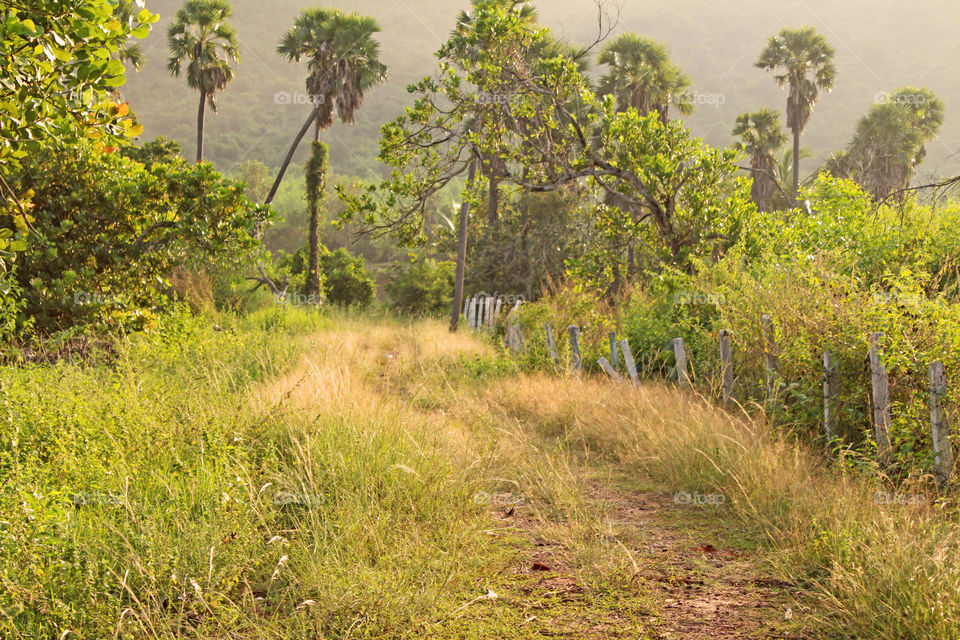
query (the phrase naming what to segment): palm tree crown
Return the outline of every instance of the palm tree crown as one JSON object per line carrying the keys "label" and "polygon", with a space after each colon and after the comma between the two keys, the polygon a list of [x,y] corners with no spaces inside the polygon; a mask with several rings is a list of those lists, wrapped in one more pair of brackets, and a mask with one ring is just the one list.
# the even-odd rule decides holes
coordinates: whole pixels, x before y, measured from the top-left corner
{"label": "palm tree crown", "polygon": [[603,95],[611,95],[615,97],[618,109],[636,108],[641,115],[657,112],[663,122],[667,120],[671,105],[676,105],[682,114],[689,115],[693,110],[692,102],[684,99],[690,84],[690,78],[670,61],[669,52],[665,45],[631,33],[624,33],[606,45],[601,52],[597,62],[602,65],[608,65],[609,69],[600,81],[599,92]]}
{"label": "palm tree crown", "polygon": [[808,123],[821,91],[831,91],[835,83],[836,69],[833,60],[835,50],[812,26],[796,29],[785,28],[778,35],[771,37],[756,63],[756,67],[777,73],[775,78],[779,86],[788,88],[787,127],[792,131],[794,140],[793,194],[796,200],[799,189],[800,136]]}
{"label": "palm tree crown", "polygon": [[188,86],[201,92],[215,113],[218,109],[216,95],[235,77],[231,62],[239,64],[240,56],[235,29],[227,22],[232,15],[232,7],[222,0],[188,0],[177,13],[174,23],[168,28],[168,43],[171,54],[167,67],[172,75],[179,77],[186,61],[186,75]]}
{"label": "palm tree crown", "polygon": [[770,200],[779,188],[777,153],[787,140],[781,128],[780,112],[764,108],[758,112],[741,114],[737,119],[733,134],[740,137],[741,141],[737,146],[750,157],[753,182],[751,196],[761,211],[766,211]]}
{"label": "palm tree crown", "polygon": [[382,30],[375,19],[357,14],[347,14],[335,9],[313,8],[304,10],[296,20],[292,29],[284,35],[277,50],[280,55],[291,61],[307,61],[309,72],[305,87],[317,106],[317,134],[332,125],[335,111],[344,123],[353,123],[356,111],[361,107],[365,92],[387,78],[388,69],[379,59],[379,44],[373,36]]}

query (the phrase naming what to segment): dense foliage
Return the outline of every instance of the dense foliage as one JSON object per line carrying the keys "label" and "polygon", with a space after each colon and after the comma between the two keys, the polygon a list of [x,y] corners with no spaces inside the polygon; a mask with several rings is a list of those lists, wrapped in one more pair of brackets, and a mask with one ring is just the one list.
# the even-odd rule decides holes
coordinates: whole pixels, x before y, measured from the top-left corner
{"label": "dense foliage", "polygon": [[394,265],[385,288],[393,308],[399,312],[414,315],[436,315],[447,311],[449,304],[449,294],[453,286],[454,266],[453,262],[440,262],[429,258],[424,259],[413,259],[406,265],[401,263]]}
{"label": "dense foliage", "polygon": [[48,149],[32,157],[18,183],[33,193],[35,239],[23,255],[15,275],[22,288],[26,304],[25,314],[36,319],[38,328],[48,331],[90,321],[128,327],[143,327],[165,303],[172,269],[188,263],[237,260],[255,246],[253,230],[266,219],[266,212],[246,199],[241,184],[225,179],[208,164],[189,164],[176,156],[146,165],[83,143],[68,154]]}

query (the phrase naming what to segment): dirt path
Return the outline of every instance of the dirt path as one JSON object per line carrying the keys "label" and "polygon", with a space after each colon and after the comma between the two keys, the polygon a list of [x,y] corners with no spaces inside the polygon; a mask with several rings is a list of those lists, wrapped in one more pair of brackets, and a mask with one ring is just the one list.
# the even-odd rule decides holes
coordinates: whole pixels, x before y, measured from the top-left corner
{"label": "dirt path", "polygon": [[619,528],[636,530],[639,544],[632,554],[638,565],[639,574],[661,603],[662,626],[657,631],[662,638],[706,639],[721,640],[740,638],[802,638],[793,630],[791,600],[784,584],[762,574],[749,549],[740,548],[731,532],[718,531],[709,510],[715,507],[677,504],[671,495],[625,491],[596,486],[592,489],[595,497],[607,505]]}
{"label": "dirt path", "polygon": [[674,504],[674,496],[612,487],[607,483],[592,483],[587,490],[589,496],[607,515],[606,529],[612,544],[628,552],[636,569],[632,585],[640,597],[626,597],[611,606],[594,606],[594,601],[565,561],[563,548],[550,541],[542,525],[524,515],[523,509],[498,509],[495,516],[524,532],[532,544],[516,574],[521,580],[520,597],[512,599],[510,605],[525,609],[523,619],[532,628],[529,637],[675,639],[689,640],[778,639],[799,639],[809,637],[797,628],[791,607],[793,600],[785,585],[762,572],[751,550],[732,532],[719,530],[717,518],[703,507]]}

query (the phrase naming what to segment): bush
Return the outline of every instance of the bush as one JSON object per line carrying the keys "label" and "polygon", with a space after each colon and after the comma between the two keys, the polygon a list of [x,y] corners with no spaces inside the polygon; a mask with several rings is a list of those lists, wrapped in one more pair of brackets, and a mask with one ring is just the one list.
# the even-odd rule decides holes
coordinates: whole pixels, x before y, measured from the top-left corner
{"label": "bush", "polygon": [[375,296],[376,284],[366,269],[364,257],[360,256],[352,256],[344,247],[332,252],[324,249],[321,244],[320,259],[320,270],[323,275],[325,297],[327,302],[341,306],[353,306],[368,307],[373,301]]}
{"label": "bush", "polygon": [[[39,331],[50,332],[80,324],[139,329],[153,324],[157,312],[170,304],[169,276],[178,268],[225,273],[239,280],[239,269],[259,243],[252,237],[255,226],[266,219],[266,212],[246,198],[241,184],[223,178],[209,163],[191,164],[174,155],[168,145],[159,144],[144,154],[152,163],[148,166],[120,155],[81,145],[64,152],[46,150],[33,157],[33,164],[19,179],[20,190],[34,192],[31,212],[38,235],[18,260],[17,280],[23,291],[26,316],[36,318]],[[0,216],[0,228],[10,228],[15,222]]]}
{"label": "bush", "polygon": [[17,332],[17,323],[19,314],[22,310],[24,305],[21,292],[15,280],[9,277],[10,274],[0,271],[0,343],[15,336]]}
{"label": "bush", "polygon": [[386,289],[391,307],[401,313],[413,315],[437,315],[450,311],[455,272],[455,263],[448,261],[439,261],[432,259],[414,259],[409,262],[395,265],[392,269]]}

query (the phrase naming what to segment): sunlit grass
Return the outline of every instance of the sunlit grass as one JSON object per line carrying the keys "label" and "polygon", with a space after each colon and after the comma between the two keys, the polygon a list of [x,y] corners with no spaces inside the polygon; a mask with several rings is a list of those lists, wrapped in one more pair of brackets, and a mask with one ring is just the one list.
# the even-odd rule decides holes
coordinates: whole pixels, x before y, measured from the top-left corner
{"label": "sunlit grass", "polygon": [[[525,638],[536,629],[523,625],[529,579],[522,572],[532,532],[554,542],[553,561],[586,589],[580,602],[545,604],[558,621],[618,611],[623,625],[595,637],[638,637],[657,624],[655,606],[636,573],[634,538],[611,530],[604,505],[591,498],[590,482],[624,479],[662,491],[724,495],[726,502],[709,517],[762,545],[758,555],[801,590],[803,619],[829,637],[956,638],[960,632],[960,548],[953,505],[877,505],[875,481],[836,470],[804,446],[770,435],[761,424],[663,384],[635,388],[598,379],[523,373],[482,337],[449,334],[442,323],[272,309],[242,319],[172,318],[160,334],[137,337],[121,346],[118,363],[77,363],[0,369],[0,637],[72,637],[99,638],[350,637]],[[523,497],[522,527],[474,500],[477,492]]]}

